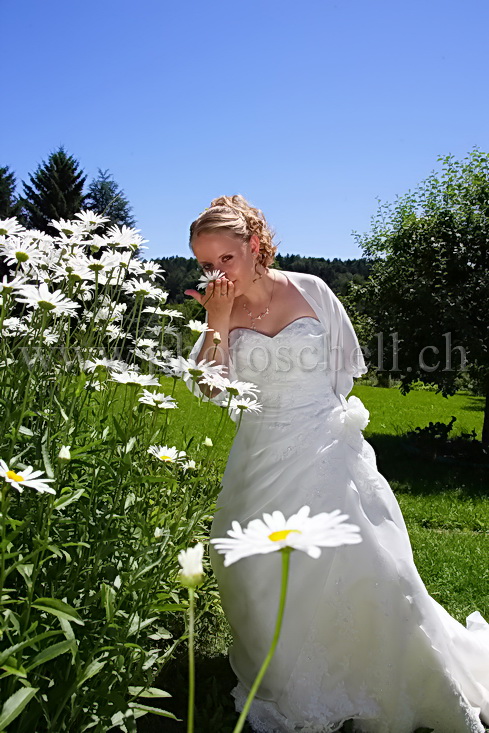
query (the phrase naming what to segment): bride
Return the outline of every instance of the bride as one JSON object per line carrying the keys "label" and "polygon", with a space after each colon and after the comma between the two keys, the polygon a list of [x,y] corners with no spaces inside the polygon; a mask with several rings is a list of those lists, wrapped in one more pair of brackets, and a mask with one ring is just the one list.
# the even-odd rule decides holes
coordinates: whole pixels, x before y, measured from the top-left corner
{"label": "bride", "polygon": [[[208,284],[204,295],[194,290],[185,291],[206,307],[208,330],[201,335],[190,356],[196,360],[213,359],[226,367],[228,378],[257,384],[262,412],[245,411],[227,463],[210,537],[224,537],[235,519],[244,527],[250,520],[278,509],[287,517],[307,503],[312,514],[339,509],[361,528],[362,543],[323,550],[317,561],[300,552],[292,553],[286,606],[280,640],[247,718],[254,731],[265,733],[325,733],[336,731],[349,719],[358,733],[411,733],[420,727],[440,733],[481,733],[489,722],[489,626],[477,611],[468,616],[466,629],[429,595],[415,567],[408,533],[397,501],[386,479],[378,472],[374,450],[363,438],[357,415],[368,414],[357,397],[345,402],[356,378],[367,371],[355,332],[341,303],[323,281],[313,276],[271,269],[276,249],[267,220],[241,196],[217,198],[190,226],[190,245],[204,272],[219,270],[225,275]],[[234,640],[228,656],[238,682],[232,693],[240,712],[272,640],[280,591],[280,568],[275,554],[248,557],[225,569],[222,557],[211,547],[211,561]],[[200,384],[201,395],[222,405],[227,393]],[[217,330],[221,340],[217,350],[212,336]]]}

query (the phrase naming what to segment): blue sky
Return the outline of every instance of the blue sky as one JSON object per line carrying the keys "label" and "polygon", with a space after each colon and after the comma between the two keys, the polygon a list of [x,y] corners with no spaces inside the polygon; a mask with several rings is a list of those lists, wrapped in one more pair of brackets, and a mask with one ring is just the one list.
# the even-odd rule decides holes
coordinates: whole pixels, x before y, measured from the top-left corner
{"label": "blue sky", "polygon": [[0,165],[8,165],[22,181],[61,144],[79,161],[90,179],[101,169],[109,169],[132,203],[141,233],[149,240],[147,256],[188,255],[188,225],[217,195],[241,193],[264,212],[274,229],[280,252],[342,259],[362,256],[351,231],[368,232],[378,201],[393,201],[439,167],[438,155],[466,156],[475,145],[488,152],[489,100],[487,93],[489,5],[487,1],[395,0],[251,0],[242,3],[105,0],[0,0],[3,63]]}

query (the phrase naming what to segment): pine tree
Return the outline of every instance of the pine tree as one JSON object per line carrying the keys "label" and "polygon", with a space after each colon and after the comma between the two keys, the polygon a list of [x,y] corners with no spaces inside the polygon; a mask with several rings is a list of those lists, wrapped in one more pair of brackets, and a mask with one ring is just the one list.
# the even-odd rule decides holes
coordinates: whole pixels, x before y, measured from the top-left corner
{"label": "pine tree", "polygon": [[14,173],[10,171],[8,166],[4,167],[0,167],[0,219],[13,217],[18,215],[20,213],[21,205],[19,200],[15,195],[16,181]]}
{"label": "pine tree", "polygon": [[31,185],[24,183],[23,211],[27,226],[46,232],[52,232],[49,223],[52,219],[70,219],[83,208],[85,197],[83,193],[83,189],[86,179],[79,167],[79,163],[73,157],[68,155],[62,146],[56,151],[50,155],[48,161],[40,164],[34,174],[29,175]]}
{"label": "pine tree", "polygon": [[131,213],[132,207],[125,196],[124,192],[117,184],[111,175],[108,170],[103,171],[98,168],[98,175],[90,184],[86,201],[86,206],[91,210],[110,219],[106,226],[108,227],[114,224],[120,226],[125,225],[130,227],[134,226],[136,222]]}

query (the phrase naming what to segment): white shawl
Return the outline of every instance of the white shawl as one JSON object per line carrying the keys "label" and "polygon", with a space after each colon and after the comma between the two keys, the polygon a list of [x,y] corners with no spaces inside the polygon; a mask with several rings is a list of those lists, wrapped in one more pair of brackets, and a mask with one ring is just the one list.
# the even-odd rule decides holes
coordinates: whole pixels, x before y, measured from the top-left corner
{"label": "white shawl", "polygon": [[[368,371],[358,340],[350,320],[343,305],[326,283],[317,276],[280,270],[297,289],[313,310],[326,331],[327,368],[330,372],[330,377],[334,392],[337,396],[341,394],[346,398],[353,386],[353,379],[359,377]],[[196,359],[202,347],[205,336],[204,332],[196,342],[188,358]],[[227,402],[228,393],[222,392],[210,400],[221,405]],[[230,355],[228,370],[229,379],[238,379]],[[192,379],[189,377],[184,380],[191,391],[200,392],[198,385],[193,386]],[[210,399],[201,393],[205,400]]]}

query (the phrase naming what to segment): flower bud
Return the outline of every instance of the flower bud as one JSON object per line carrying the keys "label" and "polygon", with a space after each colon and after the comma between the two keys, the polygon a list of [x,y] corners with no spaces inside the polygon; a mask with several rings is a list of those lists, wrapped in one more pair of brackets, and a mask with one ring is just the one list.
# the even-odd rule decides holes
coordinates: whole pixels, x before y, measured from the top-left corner
{"label": "flower bud", "polygon": [[178,556],[178,561],[182,568],[179,573],[179,579],[182,585],[189,587],[195,587],[202,582],[204,572],[202,564],[203,552],[203,544],[199,542],[195,547],[185,550],[181,550]]}
{"label": "flower bud", "polygon": [[70,461],[71,457],[70,446],[66,445],[68,446],[62,445],[58,455],[58,459],[62,461]]}

